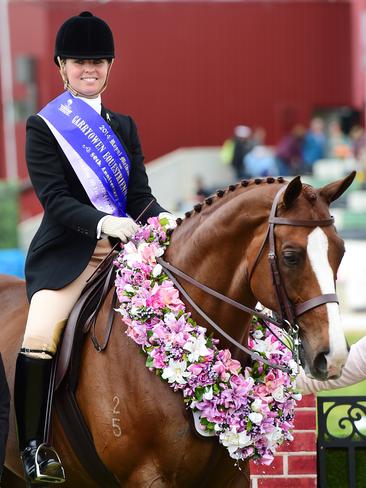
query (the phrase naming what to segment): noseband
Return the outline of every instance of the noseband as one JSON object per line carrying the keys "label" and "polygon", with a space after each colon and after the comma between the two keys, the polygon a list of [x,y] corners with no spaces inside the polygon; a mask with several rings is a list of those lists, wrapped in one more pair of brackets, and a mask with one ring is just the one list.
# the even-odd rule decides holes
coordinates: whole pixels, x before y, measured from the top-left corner
{"label": "noseband", "polygon": [[[287,330],[293,345],[292,350],[295,360],[299,360],[298,347],[299,343],[298,334],[299,328],[296,318],[308,311],[323,304],[331,302],[338,302],[337,294],[323,294],[299,304],[293,305],[289,300],[281,279],[276,254],[274,229],[275,225],[286,225],[306,227],[323,227],[333,225],[334,218],[319,220],[300,220],[281,218],[276,216],[279,199],[287,186],[283,186],[277,193],[273,201],[268,223],[268,229],[258,252],[249,276],[249,282],[262,254],[268,239],[269,245],[269,252],[268,257],[279,310],[279,321],[259,311],[248,307],[224,295],[201,283],[161,258],[157,258],[167,275],[190,304],[212,327],[236,347],[246,353],[254,360],[260,361],[274,368],[289,372],[289,368],[270,363],[256,352],[249,349],[239,343],[229,335],[220,327],[201,309],[175,277],[178,276],[208,294],[240,310],[260,318],[276,326]],[[274,331],[269,327],[270,331],[275,335]]]}

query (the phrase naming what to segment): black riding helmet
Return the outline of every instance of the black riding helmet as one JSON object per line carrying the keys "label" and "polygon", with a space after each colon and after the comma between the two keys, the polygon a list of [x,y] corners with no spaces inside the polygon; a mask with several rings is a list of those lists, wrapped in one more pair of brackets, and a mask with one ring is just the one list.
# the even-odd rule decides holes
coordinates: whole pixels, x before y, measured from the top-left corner
{"label": "black riding helmet", "polygon": [[110,60],[114,59],[114,44],[112,32],[106,22],[86,10],[77,16],[73,16],[64,22],[57,33],[55,45],[54,62],[59,66],[57,58],[63,59],[67,58],[82,59],[100,59],[104,58]]}

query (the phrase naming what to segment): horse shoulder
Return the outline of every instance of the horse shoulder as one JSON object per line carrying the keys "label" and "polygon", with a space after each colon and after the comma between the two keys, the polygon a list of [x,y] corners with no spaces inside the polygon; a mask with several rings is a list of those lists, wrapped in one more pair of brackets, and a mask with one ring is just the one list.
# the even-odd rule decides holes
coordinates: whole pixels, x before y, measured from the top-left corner
{"label": "horse shoulder", "polygon": [[5,306],[6,309],[8,304],[11,306],[24,305],[27,301],[26,291],[25,286],[25,281],[16,277],[9,275],[0,274],[0,305],[3,311]]}

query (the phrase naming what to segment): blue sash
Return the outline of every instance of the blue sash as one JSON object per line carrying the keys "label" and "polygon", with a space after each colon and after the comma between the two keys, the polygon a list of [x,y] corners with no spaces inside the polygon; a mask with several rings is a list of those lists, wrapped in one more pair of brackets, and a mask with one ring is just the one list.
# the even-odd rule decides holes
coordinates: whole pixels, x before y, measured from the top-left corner
{"label": "blue sash", "polygon": [[126,216],[127,191],[130,168],[130,160],[118,138],[111,128],[96,111],[80,98],[74,97],[68,92],[64,92],[44,107],[38,114],[44,119],[69,161],[94,206],[100,210],[116,216]]}

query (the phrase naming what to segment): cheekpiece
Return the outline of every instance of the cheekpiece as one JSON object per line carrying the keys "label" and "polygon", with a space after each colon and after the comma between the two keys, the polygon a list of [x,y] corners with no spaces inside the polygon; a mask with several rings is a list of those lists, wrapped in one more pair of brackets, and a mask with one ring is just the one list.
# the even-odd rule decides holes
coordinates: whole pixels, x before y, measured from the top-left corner
{"label": "cheekpiece", "polygon": [[54,61],[58,65],[57,57],[63,59],[67,58],[82,59],[103,59],[101,58],[111,59],[115,57],[113,35],[111,30],[107,23],[86,10],[78,15],[70,18],[63,23],[58,32],[56,37],[54,57]]}

